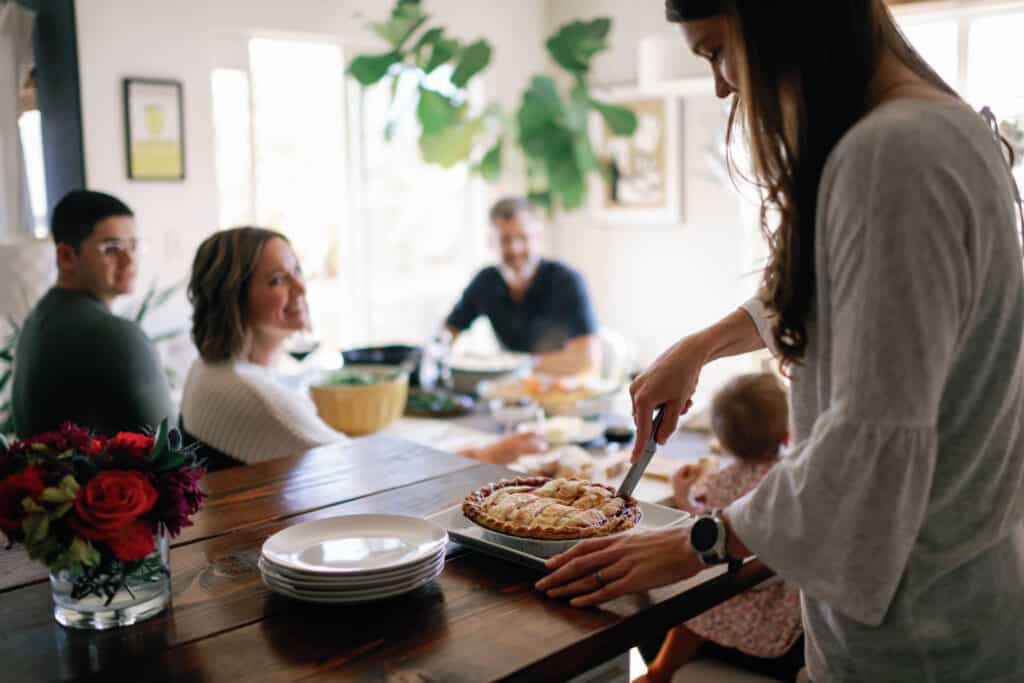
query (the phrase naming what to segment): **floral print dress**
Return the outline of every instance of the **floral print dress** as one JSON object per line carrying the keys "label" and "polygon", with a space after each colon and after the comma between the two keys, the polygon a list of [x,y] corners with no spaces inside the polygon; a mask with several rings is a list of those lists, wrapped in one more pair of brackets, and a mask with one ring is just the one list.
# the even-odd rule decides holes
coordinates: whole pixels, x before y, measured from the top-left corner
{"label": "floral print dress", "polygon": [[[802,632],[800,597],[799,590],[776,577],[732,598],[726,602],[686,622],[687,628],[702,637],[725,647],[734,648],[746,654],[763,658],[780,658],[796,643]],[[775,463],[752,463],[740,462],[708,476],[703,483],[704,492],[698,497],[705,511],[723,508],[753,489]]]}

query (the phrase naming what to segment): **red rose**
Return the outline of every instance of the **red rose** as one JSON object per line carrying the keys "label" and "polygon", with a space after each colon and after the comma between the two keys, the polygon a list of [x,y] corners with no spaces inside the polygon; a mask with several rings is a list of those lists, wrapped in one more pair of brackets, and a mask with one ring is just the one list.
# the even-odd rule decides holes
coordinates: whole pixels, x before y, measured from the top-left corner
{"label": "red rose", "polygon": [[154,549],[154,539],[152,527],[140,520],[136,520],[121,529],[117,536],[109,538],[107,542],[116,557],[122,561],[142,560]]}
{"label": "red rose", "polygon": [[22,506],[23,499],[27,497],[34,497],[41,493],[45,486],[42,477],[43,470],[38,465],[30,465],[3,479],[0,483],[0,528],[7,532],[15,532],[20,529],[26,514]]}
{"label": "red rose", "polygon": [[113,437],[107,444],[108,452],[115,453],[120,452],[129,454],[135,457],[146,457],[151,451],[154,444],[154,437],[136,433],[120,432]]}
{"label": "red rose", "polygon": [[68,523],[78,534],[87,539],[105,541],[118,536],[123,528],[151,509],[158,498],[157,492],[144,474],[137,471],[123,470],[107,470],[99,473],[79,490],[75,503],[76,514],[68,518]]}

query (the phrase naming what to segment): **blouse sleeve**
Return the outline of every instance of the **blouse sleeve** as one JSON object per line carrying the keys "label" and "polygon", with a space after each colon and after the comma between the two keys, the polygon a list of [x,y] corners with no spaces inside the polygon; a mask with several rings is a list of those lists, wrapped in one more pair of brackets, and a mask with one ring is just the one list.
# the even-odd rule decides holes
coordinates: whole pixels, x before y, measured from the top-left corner
{"label": "blouse sleeve", "polygon": [[808,438],[766,476],[759,486],[726,510],[737,534],[767,565],[810,595],[850,618],[871,626],[881,623],[896,592],[926,514],[937,456],[937,422],[940,400],[952,366],[964,304],[970,290],[964,248],[967,197],[949,161],[929,151],[930,142],[910,134],[897,139],[866,140],[822,182],[818,238],[819,304],[827,306],[829,320],[819,320],[820,348],[831,348],[831,357],[818,355],[830,374],[831,393]]}
{"label": "blouse sleeve", "polygon": [[772,333],[772,322],[771,317],[760,295],[758,295],[748,300],[740,306],[751,318],[754,323],[759,335],[766,346],[773,355],[778,356],[778,347]]}

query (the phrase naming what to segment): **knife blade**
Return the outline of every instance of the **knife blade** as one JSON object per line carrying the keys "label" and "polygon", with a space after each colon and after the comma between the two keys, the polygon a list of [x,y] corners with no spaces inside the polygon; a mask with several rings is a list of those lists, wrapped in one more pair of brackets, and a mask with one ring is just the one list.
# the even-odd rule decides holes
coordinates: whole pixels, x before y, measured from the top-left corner
{"label": "knife blade", "polygon": [[632,464],[618,490],[617,495],[621,497],[631,496],[637,485],[643,473],[649,464],[657,448],[656,437],[662,421],[664,412],[664,405],[657,408],[653,421],[651,433],[642,453],[636,462]]}

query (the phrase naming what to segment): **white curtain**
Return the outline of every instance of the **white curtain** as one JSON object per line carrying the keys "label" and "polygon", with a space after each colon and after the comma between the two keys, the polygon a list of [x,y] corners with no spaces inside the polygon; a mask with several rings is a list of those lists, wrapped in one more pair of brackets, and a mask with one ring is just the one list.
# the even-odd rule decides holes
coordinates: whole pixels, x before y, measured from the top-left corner
{"label": "white curtain", "polygon": [[20,112],[20,95],[22,87],[32,70],[33,58],[32,31],[35,13],[12,1],[4,2],[0,0],[0,239],[6,240],[31,234],[34,222],[29,197],[27,180],[18,123]]}

